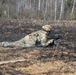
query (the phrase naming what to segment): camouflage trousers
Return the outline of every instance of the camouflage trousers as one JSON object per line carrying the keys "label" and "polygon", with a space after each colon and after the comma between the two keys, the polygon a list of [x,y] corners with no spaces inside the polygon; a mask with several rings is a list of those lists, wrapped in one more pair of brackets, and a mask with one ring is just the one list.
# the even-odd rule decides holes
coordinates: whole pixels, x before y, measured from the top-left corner
{"label": "camouflage trousers", "polygon": [[8,41],[4,42],[0,42],[0,47],[18,47],[16,48],[20,47],[24,48],[25,47],[31,47],[35,46],[35,42],[30,41],[29,43],[25,42],[21,40],[13,42],[6,42]]}
{"label": "camouflage trousers", "polygon": [[23,43],[15,42],[0,42],[0,47],[12,47],[10,48],[15,47],[25,47],[27,46]]}

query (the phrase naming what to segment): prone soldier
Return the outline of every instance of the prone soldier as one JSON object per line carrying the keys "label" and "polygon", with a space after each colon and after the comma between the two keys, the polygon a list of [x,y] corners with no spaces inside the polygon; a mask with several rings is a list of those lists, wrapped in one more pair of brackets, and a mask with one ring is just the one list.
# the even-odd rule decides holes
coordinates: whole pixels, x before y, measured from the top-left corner
{"label": "prone soldier", "polygon": [[37,31],[27,35],[23,38],[17,41],[13,42],[0,42],[0,46],[5,47],[32,47],[37,45],[38,42],[40,47],[41,46],[45,47],[54,42],[54,39],[52,39],[48,40],[48,37],[52,28],[50,25],[44,25],[43,27],[42,25],[42,30]]}

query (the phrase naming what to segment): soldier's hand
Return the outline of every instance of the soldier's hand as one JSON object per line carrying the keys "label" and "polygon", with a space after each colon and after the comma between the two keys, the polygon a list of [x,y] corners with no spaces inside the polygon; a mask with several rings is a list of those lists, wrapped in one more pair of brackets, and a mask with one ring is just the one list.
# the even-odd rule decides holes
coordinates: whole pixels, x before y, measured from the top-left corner
{"label": "soldier's hand", "polygon": [[49,40],[49,44],[53,43],[54,41],[54,39],[50,39],[52,40]]}

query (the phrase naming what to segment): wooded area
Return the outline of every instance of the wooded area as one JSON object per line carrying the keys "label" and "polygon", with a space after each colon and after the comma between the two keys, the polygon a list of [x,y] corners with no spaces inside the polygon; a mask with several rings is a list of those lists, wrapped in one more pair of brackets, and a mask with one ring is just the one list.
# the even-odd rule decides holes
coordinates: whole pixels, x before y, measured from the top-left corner
{"label": "wooded area", "polygon": [[3,19],[1,18],[10,19],[34,19],[49,20],[76,20],[76,0],[0,0],[0,18]]}

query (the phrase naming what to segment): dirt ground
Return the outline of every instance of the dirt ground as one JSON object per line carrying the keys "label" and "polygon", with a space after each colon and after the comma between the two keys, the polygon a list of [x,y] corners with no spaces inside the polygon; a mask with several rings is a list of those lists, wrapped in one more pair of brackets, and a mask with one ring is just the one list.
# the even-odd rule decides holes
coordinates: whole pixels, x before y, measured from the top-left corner
{"label": "dirt ground", "polygon": [[57,44],[56,46],[54,45],[49,47],[43,48],[45,47],[40,47],[24,48],[6,48],[0,47],[0,75],[76,75],[76,21],[66,21],[56,22],[44,21],[40,21],[32,20],[34,21],[30,20],[32,21],[24,20],[0,20],[0,41],[15,41],[20,39],[26,35],[34,31],[40,30],[42,26],[42,25],[46,24],[50,24],[53,28],[51,32],[51,34],[57,35],[61,35],[62,37],[61,39],[57,40]]}

